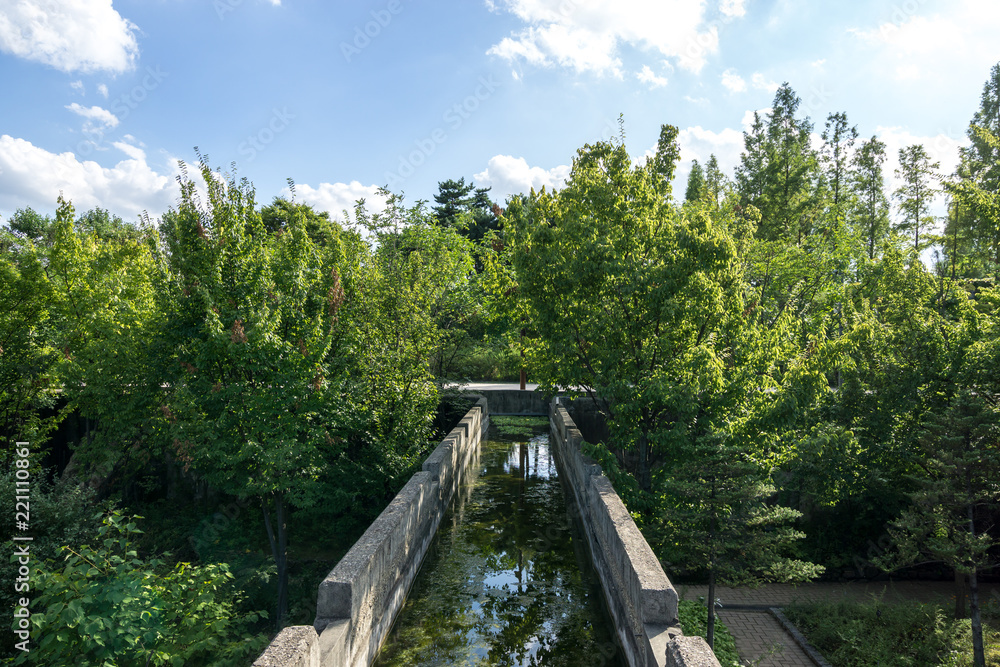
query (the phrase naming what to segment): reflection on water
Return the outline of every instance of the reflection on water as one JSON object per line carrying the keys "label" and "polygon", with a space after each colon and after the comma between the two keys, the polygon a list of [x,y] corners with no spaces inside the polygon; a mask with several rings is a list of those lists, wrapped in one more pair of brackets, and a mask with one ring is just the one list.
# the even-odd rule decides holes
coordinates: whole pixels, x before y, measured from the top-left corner
{"label": "reflection on water", "polygon": [[457,665],[542,666],[616,666],[624,664],[612,635],[596,578],[590,569],[580,533],[572,526],[548,444],[548,434],[540,434],[520,442],[493,440],[483,443],[478,475],[470,475],[471,493],[459,493],[445,517],[409,596],[375,664],[382,667]]}

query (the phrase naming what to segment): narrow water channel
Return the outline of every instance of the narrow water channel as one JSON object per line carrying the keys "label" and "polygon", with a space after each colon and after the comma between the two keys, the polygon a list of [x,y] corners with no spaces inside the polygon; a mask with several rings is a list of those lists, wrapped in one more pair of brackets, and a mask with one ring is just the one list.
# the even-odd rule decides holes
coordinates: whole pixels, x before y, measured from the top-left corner
{"label": "narrow water channel", "polygon": [[491,426],[490,435],[441,524],[407,600],[375,664],[380,667],[464,665],[617,667],[624,665],[606,613],[600,585],[590,565],[583,536],[572,522],[548,444],[548,427],[536,421],[531,434],[504,438]]}

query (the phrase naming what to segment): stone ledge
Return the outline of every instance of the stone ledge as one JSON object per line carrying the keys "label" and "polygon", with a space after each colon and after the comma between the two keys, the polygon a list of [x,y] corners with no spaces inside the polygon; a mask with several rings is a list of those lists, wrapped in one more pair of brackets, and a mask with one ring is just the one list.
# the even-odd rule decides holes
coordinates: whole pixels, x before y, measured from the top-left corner
{"label": "stone ledge", "polygon": [[257,660],[253,663],[253,667],[320,667],[319,637],[312,626],[292,626],[284,629],[273,640]]}
{"label": "stone ledge", "polygon": [[671,640],[667,647],[666,660],[666,667],[721,667],[715,655],[704,639],[700,637],[679,636]]}

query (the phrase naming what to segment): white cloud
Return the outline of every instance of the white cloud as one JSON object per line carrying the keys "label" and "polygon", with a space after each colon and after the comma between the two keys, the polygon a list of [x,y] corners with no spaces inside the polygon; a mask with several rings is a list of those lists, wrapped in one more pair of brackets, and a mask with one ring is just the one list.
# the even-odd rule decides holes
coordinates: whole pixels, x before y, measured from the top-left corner
{"label": "white cloud", "polygon": [[107,100],[109,93],[107,86],[104,84],[99,84],[97,88],[99,94],[101,94]]}
{"label": "white cloud", "polygon": [[9,212],[22,207],[30,206],[42,212],[54,212],[57,197],[61,193],[72,202],[79,212],[101,206],[128,220],[135,219],[144,209],[155,215],[166,210],[173,203],[174,187],[173,174],[159,174],[147,164],[144,153],[131,145],[125,150],[119,143],[114,144],[127,153],[130,159],[120,161],[114,167],[106,168],[93,161],[81,161],[70,152],[56,154],[35,146],[28,141],[2,134],[0,143],[0,209]]}
{"label": "white cloud", "polygon": [[767,79],[763,74],[758,72],[752,75],[752,83],[754,88],[767,91],[773,93],[777,91],[780,86],[778,83]]}
{"label": "white cloud", "polygon": [[[506,10],[526,23],[526,28],[515,32],[492,47],[488,53],[510,61],[521,60],[536,66],[561,66],[595,74],[621,76],[621,61],[618,56],[619,46],[626,45],[658,53],[663,57],[676,60],[681,67],[697,73],[705,64],[706,56],[718,51],[718,26],[703,26],[706,0],[625,0],[581,3],[569,0],[486,0],[487,7],[494,11]],[[725,0],[735,10],[742,0]]]}
{"label": "white cloud", "polygon": [[745,0],[722,0],[720,6],[721,13],[726,16],[732,18],[737,18],[745,16],[746,12],[745,6]]}
{"label": "white cloud", "polygon": [[70,86],[73,90],[85,95],[85,87],[82,81],[78,80],[70,83]]}
{"label": "white cloud", "polygon": [[732,93],[739,93],[747,91],[747,82],[739,75],[735,69],[729,68],[723,72],[721,79],[721,84]]}
{"label": "white cloud", "polygon": [[116,127],[119,123],[119,119],[111,112],[98,106],[84,107],[75,102],[65,107],[65,108],[93,122],[106,127]]}
{"label": "white cloud", "polygon": [[[378,193],[378,186],[374,185],[366,186],[355,180],[348,184],[342,183],[322,183],[315,188],[307,184],[295,184],[295,198],[312,206],[315,210],[328,212],[332,219],[344,220],[343,212],[347,210],[353,215],[356,200],[365,199],[368,211],[381,212],[385,206],[385,201]],[[291,191],[287,188],[281,193],[287,197],[291,197]]]}
{"label": "white cloud", "polygon": [[18,57],[48,65],[65,72],[92,72],[99,71],[122,72],[132,69],[138,56],[138,46],[135,36],[136,26],[122,16],[112,7],[112,0],[19,0],[5,2],[4,11],[0,15],[0,50]]}
{"label": "white cloud", "polygon": [[642,71],[637,74],[637,78],[643,83],[647,84],[652,89],[668,86],[668,78],[656,75],[648,65],[644,65]]}
{"label": "white cloud", "polygon": [[146,158],[145,152],[139,147],[131,143],[123,142],[112,142],[112,145],[123,152],[131,158],[139,162],[145,162]]}
{"label": "white cloud", "polygon": [[478,187],[492,187],[491,196],[494,201],[503,202],[511,195],[521,193],[527,194],[531,189],[540,190],[543,186],[550,190],[561,188],[569,177],[571,168],[565,164],[547,170],[539,167],[531,167],[524,158],[517,158],[507,155],[497,155],[489,160],[487,167],[483,172],[473,175]]}
{"label": "white cloud", "polygon": [[899,7],[880,25],[869,29],[853,28],[849,30],[859,41],[877,51],[873,58],[866,56],[867,61],[890,70],[898,81],[933,80],[944,77],[954,79],[956,72],[968,71],[981,63],[987,66],[996,62],[996,36],[1000,28],[1000,3],[984,3],[980,0],[959,0],[949,4],[947,14],[918,15],[919,5],[910,13]]}

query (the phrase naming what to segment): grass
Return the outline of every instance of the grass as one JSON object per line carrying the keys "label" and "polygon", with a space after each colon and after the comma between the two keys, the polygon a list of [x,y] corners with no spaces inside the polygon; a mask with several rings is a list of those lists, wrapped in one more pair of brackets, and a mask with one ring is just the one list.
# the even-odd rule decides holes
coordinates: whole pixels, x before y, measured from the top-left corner
{"label": "grass", "polygon": [[496,430],[500,437],[509,438],[529,438],[535,435],[539,428],[548,427],[549,421],[547,417],[539,416],[490,416],[490,423]]}
{"label": "grass", "polygon": [[[678,614],[681,627],[685,635],[707,637],[708,610],[703,601],[679,600]],[[722,667],[738,667],[742,664],[736,649],[734,640],[728,629],[717,616],[715,626],[714,651],[719,662]]]}
{"label": "grass", "polygon": [[[877,599],[868,602],[845,602],[789,605],[783,612],[834,667],[964,667],[972,665],[971,625],[969,620],[955,620],[950,609],[936,604],[904,603],[887,604]],[[984,643],[986,647],[986,663],[988,667],[1000,667],[1000,605],[990,601],[984,608]]]}

